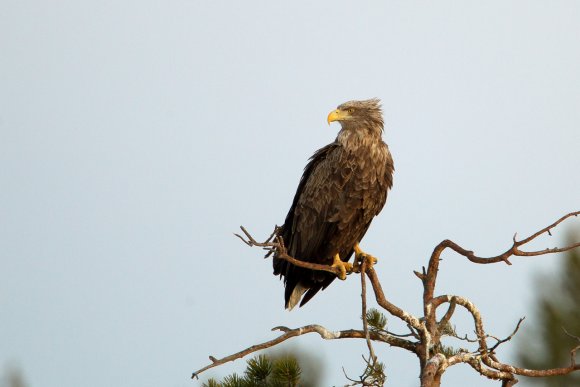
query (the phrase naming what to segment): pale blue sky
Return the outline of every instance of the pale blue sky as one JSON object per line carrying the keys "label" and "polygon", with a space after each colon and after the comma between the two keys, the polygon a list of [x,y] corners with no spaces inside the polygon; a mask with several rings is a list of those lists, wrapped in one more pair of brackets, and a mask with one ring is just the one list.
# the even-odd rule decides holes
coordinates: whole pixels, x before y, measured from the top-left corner
{"label": "pale blue sky", "polygon": [[[0,7],[0,366],[18,365],[31,387],[194,386],[201,384],[188,379],[192,371],[206,364],[209,354],[220,357],[275,336],[268,331],[279,324],[294,327],[316,322],[339,330],[359,326],[359,280],[352,276],[316,296],[305,308],[288,313],[283,308],[283,287],[259,252],[243,246],[232,234],[241,223],[262,238],[284,219],[306,160],[315,150],[334,139],[338,125],[326,126],[326,113],[345,100],[380,97],[384,104],[387,140],[396,162],[395,184],[383,213],[375,221],[361,245],[381,259],[377,270],[389,299],[411,312],[420,314],[420,284],[411,272],[425,264],[432,248],[447,237],[481,254],[494,255],[508,248],[514,231],[527,235],[580,206],[580,3],[573,1],[453,1],[357,2],[333,1],[278,3],[267,1],[3,1]],[[523,314],[529,317],[533,273],[554,270],[558,256],[513,260],[514,265],[475,266],[451,255],[442,263],[438,292],[460,294],[472,299],[482,310],[489,333],[506,337]],[[363,341],[322,342],[318,337],[301,337],[293,343],[326,358],[325,384],[343,384],[342,368],[357,375],[366,346]],[[391,386],[416,386],[418,373],[415,358],[396,349],[378,346],[377,353],[386,363]],[[473,387],[496,385],[475,375],[469,367],[455,367],[443,379],[448,387],[468,382]],[[243,360],[204,376],[243,370]],[[534,246],[542,248],[562,243],[563,232]],[[467,320],[457,320],[458,330],[471,334]],[[512,352],[508,347],[499,354],[507,360]],[[392,329],[402,331],[401,325],[391,320]]]}

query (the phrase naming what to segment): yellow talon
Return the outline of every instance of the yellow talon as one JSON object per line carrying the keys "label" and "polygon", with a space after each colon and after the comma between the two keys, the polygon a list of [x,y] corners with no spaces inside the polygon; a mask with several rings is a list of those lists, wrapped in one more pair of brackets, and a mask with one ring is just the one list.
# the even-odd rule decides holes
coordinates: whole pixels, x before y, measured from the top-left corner
{"label": "yellow talon", "polygon": [[346,278],[347,273],[350,274],[353,270],[353,266],[352,264],[348,262],[344,262],[340,259],[339,254],[335,254],[331,267],[335,267],[339,269],[340,273],[338,276],[341,280],[345,280]]}
{"label": "yellow talon", "polygon": [[353,270],[359,272],[362,265],[363,259],[366,264],[366,268],[372,268],[375,263],[379,262],[377,258],[371,255],[364,252],[360,247],[358,243],[355,243],[354,247],[355,257],[355,262]]}

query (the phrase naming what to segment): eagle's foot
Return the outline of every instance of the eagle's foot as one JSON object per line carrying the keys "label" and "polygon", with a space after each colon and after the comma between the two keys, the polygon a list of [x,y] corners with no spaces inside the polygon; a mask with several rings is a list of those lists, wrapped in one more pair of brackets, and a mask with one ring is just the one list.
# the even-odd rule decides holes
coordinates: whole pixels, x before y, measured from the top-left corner
{"label": "eagle's foot", "polygon": [[354,272],[359,273],[364,261],[367,269],[371,268],[378,262],[377,258],[369,254],[362,251],[358,243],[356,243],[354,247],[355,255],[355,259],[353,269]]}
{"label": "eagle's foot", "polygon": [[334,257],[332,266],[330,267],[336,268],[340,271],[340,275],[339,273],[338,276],[341,280],[345,280],[346,279],[346,275],[351,273],[353,270],[353,266],[351,263],[347,262],[343,262],[340,258],[338,254],[337,253]]}

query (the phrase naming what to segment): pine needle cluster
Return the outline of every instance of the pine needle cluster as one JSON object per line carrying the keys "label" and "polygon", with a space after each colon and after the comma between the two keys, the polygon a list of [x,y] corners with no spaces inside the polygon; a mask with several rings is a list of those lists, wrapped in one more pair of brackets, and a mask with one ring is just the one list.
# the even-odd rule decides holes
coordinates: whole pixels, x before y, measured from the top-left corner
{"label": "pine needle cluster", "polygon": [[247,361],[247,366],[243,376],[241,376],[235,373],[227,376],[220,382],[212,378],[203,384],[203,387],[295,387],[299,385],[302,372],[297,360],[293,357],[289,356],[281,357],[273,360],[264,355],[259,355]]}
{"label": "pine needle cluster", "polygon": [[377,331],[386,330],[387,324],[387,320],[386,316],[381,313],[380,311],[375,308],[369,308],[366,313],[366,318],[370,329]]}

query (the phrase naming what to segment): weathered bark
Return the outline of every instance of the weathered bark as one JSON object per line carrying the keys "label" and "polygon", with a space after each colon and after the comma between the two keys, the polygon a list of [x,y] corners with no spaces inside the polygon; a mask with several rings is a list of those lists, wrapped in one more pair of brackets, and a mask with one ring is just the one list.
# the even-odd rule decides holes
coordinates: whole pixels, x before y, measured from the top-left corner
{"label": "weathered bark", "polygon": [[[371,342],[381,342],[412,352],[418,357],[420,368],[420,387],[440,387],[442,376],[448,367],[465,362],[481,375],[489,379],[502,381],[502,387],[510,387],[518,382],[514,375],[544,377],[566,374],[580,370],[580,364],[576,364],[576,353],[580,350],[580,338],[576,337],[579,344],[570,350],[570,364],[564,367],[542,370],[531,370],[503,363],[498,360],[495,351],[501,345],[511,340],[518,330],[523,319],[519,321],[512,334],[503,340],[486,333],[482,316],[476,305],[466,298],[458,295],[435,295],[438,270],[442,254],[446,249],[450,249],[477,264],[489,264],[501,262],[511,265],[510,258],[521,256],[538,256],[566,251],[580,247],[580,242],[564,247],[525,252],[519,249],[543,234],[551,234],[550,231],[568,218],[578,216],[580,211],[567,214],[552,224],[517,242],[514,235],[512,246],[503,253],[495,257],[483,258],[449,240],[445,240],[436,246],[431,255],[427,268],[414,274],[423,282],[423,317],[415,316],[389,301],[385,295],[375,270],[371,265],[368,269],[364,262],[359,266],[361,274],[363,330],[353,330],[331,331],[319,325],[314,324],[294,329],[279,327],[272,329],[283,331],[282,335],[272,340],[252,346],[235,354],[219,359],[210,356],[211,364],[193,373],[192,377],[196,377],[206,370],[263,349],[272,347],[288,339],[308,333],[318,333],[322,339],[333,339],[356,338],[366,340],[369,351],[369,363],[377,361]],[[384,330],[369,330],[366,318],[366,290],[365,275],[370,280],[377,303],[388,313],[406,323],[410,333],[406,335],[396,335]],[[247,240],[237,234],[248,246],[259,246],[297,266],[339,274],[334,267],[303,262],[288,255],[281,238],[274,238],[275,233],[263,243],[258,242],[242,227]],[[465,309],[472,317],[476,337],[472,339],[458,336],[451,327],[450,322],[457,307]],[[466,342],[471,345],[477,344],[477,348],[461,351],[445,349],[441,342],[441,337],[449,335]],[[440,321],[436,321],[436,310],[444,304],[449,304],[446,312]],[[371,385],[364,380],[354,381],[356,385]],[[495,340],[493,345],[488,344],[488,340]]]}

